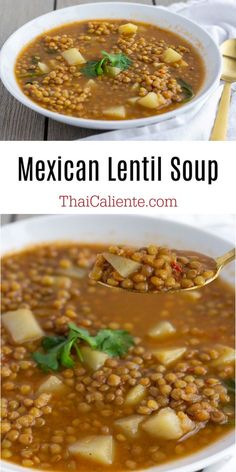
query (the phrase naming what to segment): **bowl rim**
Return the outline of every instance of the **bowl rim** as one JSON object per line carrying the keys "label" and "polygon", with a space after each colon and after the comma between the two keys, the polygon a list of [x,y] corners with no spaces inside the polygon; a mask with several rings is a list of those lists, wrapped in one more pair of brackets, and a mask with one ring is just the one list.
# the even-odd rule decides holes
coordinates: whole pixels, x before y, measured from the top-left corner
{"label": "bowl rim", "polygon": [[[102,2],[82,4],[72,6],[52,11],[39,16],[31,20],[23,25],[10,35],[3,45],[0,52],[0,76],[3,83],[7,90],[21,103],[28,108],[44,116],[53,120],[74,126],[91,129],[125,129],[128,127],[133,128],[170,120],[171,119],[184,114],[191,110],[201,102],[203,103],[211,93],[215,91],[220,79],[222,67],[222,59],[219,48],[209,33],[197,23],[177,13],[171,11],[167,8],[159,6],[133,3],[111,2]],[[205,91],[199,90],[198,94],[192,100],[180,107],[164,113],[150,116],[145,118],[118,120],[97,120],[70,116],[51,111],[44,108],[24,95],[16,79],[14,71],[15,63],[13,64],[14,86],[9,84],[7,75],[4,70],[3,61],[5,55],[9,44],[22,30],[26,29],[31,25],[36,25],[40,19],[56,16],[63,18],[63,13],[69,9],[74,10],[92,8],[93,6],[97,8],[102,8],[110,6],[120,7],[124,10],[126,8],[136,8],[145,10],[149,10],[165,12],[169,18],[180,18],[186,24],[199,30],[204,37],[211,45],[214,49],[215,53],[215,61],[217,68],[217,75],[211,79],[209,84]],[[17,55],[29,42],[25,42],[20,48]],[[58,21],[58,26],[65,24]],[[42,31],[36,35],[40,36]]]}
{"label": "bowl rim", "polygon": [[[57,214],[36,215],[32,217],[1,226],[1,234],[3,239],[11,226],[15,228],[26,225],[30,228],[31,224],[36,225],[40,225],[49,221],[61,220],[88,219],[97,219],[98,222],[101,217],[107,220],[113,220],[123,218],[127,221],[134,218],[137,221],[148,220],[157,224],[163,223],[167,226],[178,225],[183,231],[194,230],[199,234],[205,235],[209,238],[213,238],[216,241],[230,246],[230,241],[212,233],[206,229],[202,229],[191,224],[179,222],[168,219],[139,214],[109,214],[105,213],[101,214],[94,213],[84,214],[63,214],[61,213]],[[213,464],[232,455],[235,448],[235,438],[234,431],[230,431],[208,446],[202,448],[198,451],[179,459],[171,461],[165,464],[157,465],[137,472],[167,472],[166,465],[168,468],[168,472],[195,472]],[[61,238],[60,236],[57,238],[50,239],[44,238],[40,241],[41,237],[39,237],[39,241],[31,243],[22,243],[19,248],[2,251],[2,256],[17,253],[28,247],[36,247],[41,244],[46,244],[54,241],[59,242],[75,242],[74,237]],[[27,470],[24,467],[11,462],[2,460],[3,472],[22,472]],[[221,450],[207,454],[209,448],[213,447],[225,440],[230,442],[228,446],[223,448],[223,444]],[[205,453],[206,457],[198,459],[199,453]],[[189,460],[190,462],[186,464],[180,464],[184,460]],[[26,468],[32,472],[40,469]],[[78,236],[78,241],[82,243],[82,239]],[[106,243],[110,243],[106,239]]]}
{"label": "bowl rim", "polygon": [[[0,232],[1,238],[5,237],[4,233],[13,227],[29,225],[37,223],[43,223],[51,220],[62,219],[77,219],[75,218],[88,219],[92,218],[98,220],[105,217],[108,220],[113,220],[117,218],[121,218],[128,221],[133,218],[140,221],[144,219],[154,222],[158,222],[167,226],[176,225],[182,229],[187,228],[195,231],[196,233],[205,235],[218,241],[231,247],[231,243],[229,240],[211,232],[205,228],[200,228],[190,223],[181,222],[170,219],[166,219],[161,217],[142,214],[138,214],[132,213],[128,214],[102,213],[99,214],[91,212],[92,213],[61,213],[37,215],[36,214],[27,218],[5,224],[0,224]],[[36,246],[39,244],[46,244],[52,242],[75,242],[75,239],[71,238],[60,238],[58,239],[46,239],[43,241],[31,244],[27,244],[27,247]],[[18,252],[22,249],[12,249],[5,254]],[[0,258],[3,255],[1,245],[0,247]],[[109,240],[104,243],[109,244]]]}
{"label": "bowl rim", "polygon": [[[108,220],[119,218],[125,219],[128,221],[133,218],[139,220],[150,220],[154,222],[158,221],[159,222],[165,224],[175,225],[184,229],[186,227],[195,231],[199,234],[203,234],[220,242],[227,244],[230,248],[231,244],[229,240],[211,232],[205,228],[200,228],[195,226],[191,223],[186,223],[173,220],[171,218],[166,219],[158,216],[147,215],[143,214],[127,213],[103,213],[99,214],[94,212],[95,213],[49,213],[30,216],[21,220],[10,222],[6,224],[2,224],[0,221],[0,234],[3,238],[5,232],[14,226],[21,226],[35,224],[35,223],[59,219],[71,219],[78,218],[91,219],[89,218],[97,219],[104,218]],[[67,242],[75,242],[75,239],[65,238],[67,239],[59,239],[58,241]],[[45,244],[49,243],[53,241],[49,239],[50,240],[45,240]],[[33,243],[33,246],[42,243]],[[11,252],[18,252],[18,248],[16,251],[14,250]],[[1,246],[0,248],[0,258],[1,256]],[[53,242],[57,242],[55,238]]]}

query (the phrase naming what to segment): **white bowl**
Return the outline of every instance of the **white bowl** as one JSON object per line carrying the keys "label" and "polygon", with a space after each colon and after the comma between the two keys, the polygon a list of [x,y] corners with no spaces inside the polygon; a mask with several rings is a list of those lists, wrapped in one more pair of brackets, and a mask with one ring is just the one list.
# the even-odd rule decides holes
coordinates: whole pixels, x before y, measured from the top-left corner
{"label": "white bowl", "polygon": [[[5,86],[14,97],[29,108],[52,119],[72,125],[81,127],[97,129],[123,129],[157,123],[178,116],[191,110],[205,100],[214,90],[219,82],[221,70],[221,57],[218,47],[208,33],[195,23],[181,16],[159,7],[135,4],[113,2],[111,3],[100,3],[80,5],[59,10],[41,16],[28,23],[15,32],[6,42],[1,50],[0,61],[0,75]],[[45,109],[29,99],[21,90],[16,80],[14,68],[17,57],[24,46],[40,34],[66,23],[102,18],[117,19],[123,19],[151,23],[180,35],[197,48],[201,55],[205,65],[206,74],[203,86],[194,99],[179,108],[160,115],[131,120],[116,121],[84,119],[58,114]]]}
{"label": "white bowl", "polygon": [[[26,246],[43,242],[60,240],[93,243],[117,243],[133,244],[141,246],[154,242],[184,249],[196,250],[208,254],[213,257],[220,255],[229,250],[231,246],[227,241],[204,231],[185,225],[148,217],[128,215],[89,215],[69,216],[59,215],[55,216],[37,217],[8,225],[2,228],[2,252],[6,253],[22,249]],[[229,433],[221,439],[196,453],[182,459],[171,461],[166,464],[149,468],[148,472],[196,472],[209,465],[217,462],[231,455],[234,449],[234,433]],[[2,461],[2,472],[18,472],[27,470],[16,465]],[[222,276],[229,282],[234,283],[233,263],[223,270]]]}

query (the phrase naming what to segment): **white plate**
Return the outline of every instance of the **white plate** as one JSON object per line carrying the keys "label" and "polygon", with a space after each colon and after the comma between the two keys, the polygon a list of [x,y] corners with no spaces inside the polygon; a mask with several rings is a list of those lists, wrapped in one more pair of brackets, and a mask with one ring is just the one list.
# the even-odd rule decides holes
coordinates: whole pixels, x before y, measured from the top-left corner
{"label": "white plate", "polygon": [[[14,97],[26,106],[39,113],[55,120],[76,126],[97,129],[123,129],[161,122],[183,114],[200,105],[215,89],[219,82],[221,70],[221,59],[219,48],[207,32],[193,22],[181,16],[159,7],[149,6],[140,4],[112,2],[113,3],[100,3],[80,5],[55,11],[39,17],[28,23],[15,32],[5,43],[0,53],[0,75],[5,86]],[[155,24],[159,27],[173,31],[183,37],[199,50],[205,65],[206,74],[203,86],[194,99],[177,109],[163,114],[139,119],[119,121],[83,119],[59,114],[45,109],[33,102],[23,93],[18,85],[14,72],[14,68],[17,57],[23,47],[40,34],[58,26],[71,22],[104,18],[133,20]]]}
{"label": "white plate", "polygon": [[[189,226],[158,219],[140,216],[118,215],[90,215],[68,216],[60,215],[54,216],[39,217],[4,226],[2,230],[2,252],[5,253],[21,249],[26,246],[42,242],[62,240],[92,243],[122,243],[140,246],[152,243],[166,244],[171,247],[194,250],[208,254],[213,257],[219,256],[231,248],[230,243],[209,233]],[[227,457],[234,451],[234,433],[229,433],[216,442],[196,453],[182,459],[148,469],[149,472],[193,472],[198,471]],[[2,472],[19,472],[27,469],[2,461]],[[234,265],[230,264],[223,272],[224,278],[229,282],[234,283]]]}

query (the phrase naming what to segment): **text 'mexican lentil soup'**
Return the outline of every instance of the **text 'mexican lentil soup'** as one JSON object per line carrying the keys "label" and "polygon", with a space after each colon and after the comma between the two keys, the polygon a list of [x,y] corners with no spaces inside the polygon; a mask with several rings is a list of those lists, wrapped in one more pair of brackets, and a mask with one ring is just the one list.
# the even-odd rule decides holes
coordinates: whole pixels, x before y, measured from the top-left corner
{"label": "text 'mexican lentil soup'", "polygon": [[[94,265],[97,254],[108,250],[115,253],[117,249],[85,244],[52,243],[36,246],[2,258],[2,458],[23,466],[44,470],[99,472],[106,470],[113,472],[144,469],[189,455],[212,443],[231,430],[234,419],[233,393],[234,326],[234,301],[233,290],[221,280],[189,293],[161,293],[157,295],[136,294],[100,286],[88,276]],[[168,250],[162,247],[154,261],[165,260],[159,278],[163,277],[168,268]],[[153,245],[146,249],[146,268],[152,264]]]}
{"label": "text 'mexican lentil soup'", "polygon": [[18,83],[24,94],[39,105],[51,111],[80,118],[100,120],[119,120],[143,118],[169,111],[183,105],[197,94],[202,85],[204,77],[204,67],[203,62],[197,50],[181,36],[151,24],[122,20],[111,20],[107,19],[79,22],[63,25],[38,37],[23,49],[17,60],[15,70]]}

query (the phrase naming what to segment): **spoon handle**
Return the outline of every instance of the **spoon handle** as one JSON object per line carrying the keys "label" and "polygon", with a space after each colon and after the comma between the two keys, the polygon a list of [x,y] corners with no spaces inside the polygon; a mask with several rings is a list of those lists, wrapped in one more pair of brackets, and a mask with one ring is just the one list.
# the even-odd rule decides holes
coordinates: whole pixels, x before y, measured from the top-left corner
{"label": "spoon handle", "polygon": [[216,259],[217,268],[221,268],[225,266],[227,264],[234,260],[236,256],[235,248],[232,249],[223,255],[217,258]]}
{"label": "spoon handle", "polygon": [[216,117],[211,135],[210,140],[213,141],[221,141],[225,140],[227,135],[228,119],[229,110],[230,102],[231,87],[231,83],[227,82],[226,82],[224,86],[223,92],[220,101]]}

